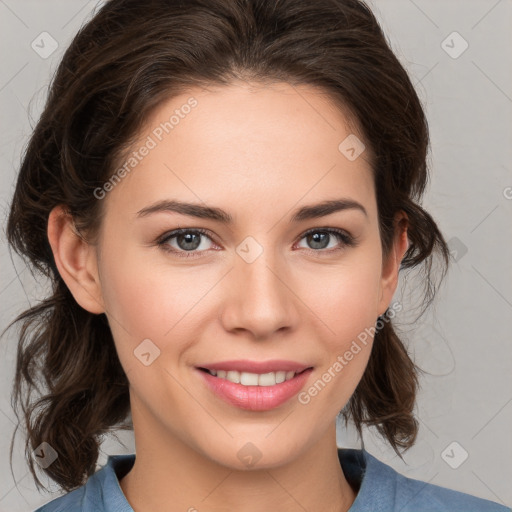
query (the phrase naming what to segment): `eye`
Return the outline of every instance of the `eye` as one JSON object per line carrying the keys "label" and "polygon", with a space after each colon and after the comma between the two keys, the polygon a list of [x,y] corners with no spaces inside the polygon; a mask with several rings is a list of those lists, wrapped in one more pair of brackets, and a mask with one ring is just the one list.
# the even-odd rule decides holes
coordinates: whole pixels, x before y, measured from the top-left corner
{"label": "eye", "polygon": [[[305,233],[300,240],[306,239],[306,242],[311,245],[305,249],[311,249],[315,252],[326,252],[330,253],[334,251],[341,250],[347,247],[352,247],[356,245],[356,239],[344,231],[334,228],[314,228]],[[338,241],[338,244],[330,245],[331,241]]]}
{"label": "eye", "polygon": [[[213,240],[208,231],[200,228],[190,229],[181,228],[165,234],[155,243],[165,251],[174,254],[180,257],[190,258],[191,257],[200,257],[202,252],[209,250],[208,243],[204,244],[205,239],[213,243]],[[306,242],[311,245],[306,249],[316,253],[331,253],[349,247],[356,246],[356,239],[343,230],[332,228],[314,228],[303,234],[300,240],[306,239]],[[330,243],[337,240],[338,243],[333,246]]]}
{"label": "eye", "polygon": [[196,257],[196,254],[209,249],[209,247],[205,247],[204,239],[207,239],[211,242],[213,242],[207,231],[199,228],[194,229],[178,229],[166,234],[157,241],[157,245],[167,252],[175,253],[180,257]]}

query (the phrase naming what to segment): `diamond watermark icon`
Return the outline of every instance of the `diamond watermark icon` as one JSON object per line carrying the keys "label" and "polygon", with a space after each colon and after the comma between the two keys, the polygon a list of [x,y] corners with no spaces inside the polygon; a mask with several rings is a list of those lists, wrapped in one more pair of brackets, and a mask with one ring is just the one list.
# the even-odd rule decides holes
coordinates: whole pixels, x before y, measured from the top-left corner
{"label": "diamond watermark icon", "polygon": [[145,339],[134,349],[134,355],[146,366],[151,365],[160,355],[160,349],[149,339]]}
{"label": "diamond watermark icon", "polygon": [[52,446],[46,442],[42,442],[32,453],[32,456],[39,466],[43,469],[48,467],[58,458],[58,454]]}
{"label": "diamond watermark icon", "polygon": [[456,441],[454,441],[445,448],[441,454],[442,459],[453,469],[457,469],[459,467],[465,462],[469,455],[467,451]]}
{"label": "diamond watermark icon", "polygon": [[354,161],[364,152],[366,148],[363,142],[354,134],[350,134],[339,144],[338,149],[349,161]]}
{"label": "diamond watermark icon", "polygon": [[51,56],[58,47],[58,42],[47,32],[43,30],[31,43],[31,47],[41,58],[46,59]]}
{"label": "diamond watermark icon", "polygon": [[456,237],[452,237],[447,243],[449,249],[450,255],[456,263],[469,251],[467,247],[460,239]]}
{"label": "diamond watermark icon", "polygon": [[462,35],[456,31],[455,31],[450,34],[443,40],[441,44],[441,48],[453,59],[457,59],[466,51],[469,46],[468,42],[464,39]]}
{"label": "diamond watermark icon", "polygon": [[237,456],[241,462],[245,464],[248,467],[252,467],[261,459],[262,455],[261,451],[251,442],[248,442],[237,452]]}
{"label": "diamond watermark icon", "polygon": [[237,246],[236,251],[238,255],[248,263],[254,262],[263,252],[263,248],[252,236],[248,236]]}

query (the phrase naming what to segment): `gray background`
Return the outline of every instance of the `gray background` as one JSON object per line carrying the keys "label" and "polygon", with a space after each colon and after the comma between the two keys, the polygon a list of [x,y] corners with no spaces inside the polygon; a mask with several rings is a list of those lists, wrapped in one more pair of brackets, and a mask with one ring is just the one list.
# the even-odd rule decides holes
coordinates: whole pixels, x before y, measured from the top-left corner
{"label": "gray background", "polygon": [[[419,365],[426,371],[417,405],[420,428],[417,444],[404,454],[405,463],[371,431],[364,432],[365,449],[406,475],[512,506],[512,381],[511,377],[512,345],[512,179],[511,166],[512,60],[510,56],[510,34],[512,30],[512,0],[375,0],[371,3],[397,55],[411,75],[427,111],[432,139],[431,167],[434,174],[424,204],[438,222],[453,251],[454,262],[434,307],[418,323],[402,316],[402,331]],[[0,72],[0,198],[2,226],[0,249],[0,329],[45,293],[46,283],[36,282],[17,255],[11,258],[5,242],[5,220],[22,152],[43,105],[49,80],[71,38],[98,3],[75,0],[0,0],[1,67]],[[12,476],[9,461],[9,445],[16,421],[10,405],[10,394],[14,365],[15,341],[13,329],[0,343],[0,511],[30,511],[58,494],[38,494],[23,459],[21,437],[17,435]],[[133,439],[129,432],[118,435],[124,446],[111,438],[105,442],[99,464],[103,464],[108,454],[134,452]],[[40,41],[42,32],[48,32],[58,43],[57,50],[45,59],[30,47],[33,40]],[[395,298],[407,306],[415,291],[412,277],[405,282],[403,277]],[[338,428],[338,445],[359,447],[354,431]],[[58,489],[41,475],[54,492]],[[51,48],[48,38],[44,48]]]}

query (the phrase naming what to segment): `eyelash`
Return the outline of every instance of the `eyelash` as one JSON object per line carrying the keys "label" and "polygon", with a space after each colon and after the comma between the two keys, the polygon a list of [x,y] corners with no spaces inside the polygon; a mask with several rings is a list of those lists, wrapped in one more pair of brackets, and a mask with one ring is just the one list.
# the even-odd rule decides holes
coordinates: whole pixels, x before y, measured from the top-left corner
{"label": "eyelash", "polygon": [[[171,249],[168,244],[170,240],[182,234],[190,233],[201,234],[208,238],[215,243],[207,230],[200,228],[181,228],[167,233],[162,236],[156,241],[156,245],[166,252],[175,254],[179,257],[188,258],[194,258],[201,257],[201,251],[188,251]],[[336,228],[312,228],[301,235],[298,241],[313,233],[327,233],[336,236],[341,243],[341,246],[333,249],[305,249],[309,252],[316,253],[324,253],[331,254],[349,247],[355,247],[357,243],[355,238],[344,231]]]}

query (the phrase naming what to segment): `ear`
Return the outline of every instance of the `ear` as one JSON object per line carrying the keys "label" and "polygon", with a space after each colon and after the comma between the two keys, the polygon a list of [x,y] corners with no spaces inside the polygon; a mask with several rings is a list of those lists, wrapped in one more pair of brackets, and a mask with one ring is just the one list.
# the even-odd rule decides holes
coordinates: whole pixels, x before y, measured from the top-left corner
{"label": "ear", "polygon": [[386,261],[383,262],[382,272],[380,286],[379,311],[379,315],[383,315],[389,306],[397,287],[398,283],[400,265],[404,255],[409,245],[407,234],[408,222],[408,218],[405,212],[401,211],[395,215],[394,222],[394,230],[393,243]]}
{"label": "ear", "polygon": [[105,312],[101,291],[97,263],[97,253],[96,248],[88,243],[77,231],[72,216],[60,205],[52,210],[49,216],[47,234],[57,268],[62,278],[79,305],[91,313],[98,314]]}

